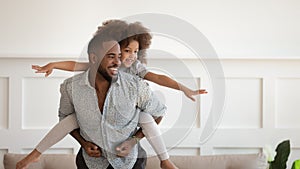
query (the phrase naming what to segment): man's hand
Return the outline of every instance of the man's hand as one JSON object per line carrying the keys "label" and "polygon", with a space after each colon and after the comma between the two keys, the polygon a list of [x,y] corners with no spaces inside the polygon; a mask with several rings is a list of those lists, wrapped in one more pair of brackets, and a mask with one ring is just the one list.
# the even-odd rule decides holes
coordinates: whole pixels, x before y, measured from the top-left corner
{"label": "man's hand", "polygon": [[102,153],[99,147],[93,143],[88,141],[86,141],[82,146],[86,152],[90,157],[99,157],[103,154]]}
{"label": "man's hand", "polygon": [[137,143],[136,139],[132,138],[129,138],[118,146],[116,148],[117,156],[124,157],[128,155],[131,151],[132,149]]}
{"label": "man's hand", "polygon": [[69,133],[80,143],[80,144],[88,155],[92,157],[100,157],[102,154],[101,149],[95,144],[91,142],[87,141],[81,136],[79,130],[81,129],[78,129],[80,128],[76,129]]}

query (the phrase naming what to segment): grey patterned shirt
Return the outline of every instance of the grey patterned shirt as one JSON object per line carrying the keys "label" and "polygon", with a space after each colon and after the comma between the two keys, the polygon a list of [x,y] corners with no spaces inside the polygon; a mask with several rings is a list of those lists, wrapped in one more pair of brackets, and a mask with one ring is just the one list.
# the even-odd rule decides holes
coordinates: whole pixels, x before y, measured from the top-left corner
{"label": "grey patterned shirt", "polygon": [[145,66],[138,60],[137,60],[128,68],[124,67],[123,64],[121,66],[119,70],[130,74],[138,76],[144,79],[144,76],[149,72]]}
{"label": "grey patterned shirt", "polygon": [[90,84],[88,78],[89,70],[80,74],[65,80],[60,88],[61,94],[59,113],[60,120],[75,112],[80,129],[80,133],[83,138],[96,144],[101,148],[102,154],[100,158],[89,157],[84,150],[83,155],[87,165],[91,169],[106,169],[110,163],[114,168],[121,169],[131,169],[136,161],[138,150],[137,144],[132,150],[130,154],[126,157],[121,158],[116,156],[115,147],[130,137],[136,130],[138,123],[140,110],[158,117],[164,115],[166,108],[153,94],[146,82],[137,77],[120,71],[117,79],[111,85],[107,93],[103,107],[103,111],[101,114],[98,104],[96,90]]}

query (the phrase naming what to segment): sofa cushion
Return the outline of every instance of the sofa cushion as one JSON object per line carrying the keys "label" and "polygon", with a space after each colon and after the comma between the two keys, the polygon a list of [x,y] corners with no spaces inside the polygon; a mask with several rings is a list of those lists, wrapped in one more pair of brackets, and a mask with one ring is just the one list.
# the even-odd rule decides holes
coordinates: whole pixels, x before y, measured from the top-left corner
{"label": "sofa cushion", "polygon": [[[266,159],[263,155],[259,154],[247,154],[243,155],[222,155],[200,156],[171,156],[170,158],[177,167],[181,169],[266,169],[267,165]],[[152,157],[148,158],[147,165],[146,169],[155,169],[160,168],[159,165],[160,163],[157,157]]]}
{"label": "sofa cushion", "polygon": [[[71,154],[43,154],[38,162],[33,163],[27,168],[30,169],[76,169],[75,159],[75,155]],[[16,163],[22,159],[27,155],[25,154],[16,154],[8,153],[4,155],[3,163],[5,169],[15,169],[16,167]]]}
{"label": "sofa cushion", "polygon": [[[201,156],[170,156],[171,160],[181,169],[266,169],[266,161],[265,157],[260,154],[249,154],[245,155],[223,155]],[[39,161],[30,165],[27,169],[76,169],[75,159],[75,155],[67,154],[45,154],[41,156]],[[14,154],[8,153],[4,155],[4,161],[3,161],[5,169],[15,169],[17,162],[26,156],[25,154]],[[157,157],[148,158],[146,169],[160,169],[160,163]]]}

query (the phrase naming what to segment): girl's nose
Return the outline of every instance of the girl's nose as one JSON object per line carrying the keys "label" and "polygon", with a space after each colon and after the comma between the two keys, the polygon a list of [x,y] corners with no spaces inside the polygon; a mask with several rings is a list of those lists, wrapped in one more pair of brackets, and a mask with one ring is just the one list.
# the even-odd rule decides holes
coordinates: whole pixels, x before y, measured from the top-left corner
{"label": "girl's nose", "polygon": [[137,57],[137,54],[135,53],[131,53],[130,58],[134,59],[135,58]]}

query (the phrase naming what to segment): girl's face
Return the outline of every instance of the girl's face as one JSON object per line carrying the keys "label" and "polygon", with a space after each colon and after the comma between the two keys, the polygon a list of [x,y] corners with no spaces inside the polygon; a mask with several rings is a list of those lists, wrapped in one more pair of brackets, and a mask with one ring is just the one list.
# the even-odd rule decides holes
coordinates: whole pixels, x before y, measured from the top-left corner
{"label": "girl's face", "polygon": [[137,54],[139,49],[139,45],[138,41],[134,40],[132,40],[128,45],[127,47],[121,49],[121,60],[122,64],[126,67],[130,67],[137,59]]}

